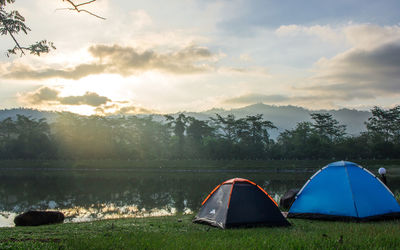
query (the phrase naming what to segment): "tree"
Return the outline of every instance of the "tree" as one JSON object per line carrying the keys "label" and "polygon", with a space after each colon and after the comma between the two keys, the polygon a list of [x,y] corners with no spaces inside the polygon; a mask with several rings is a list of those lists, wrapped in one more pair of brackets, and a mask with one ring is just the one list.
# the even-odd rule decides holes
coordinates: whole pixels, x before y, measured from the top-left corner
{"label": "tree", "polygon": [[246,122],[248,127],[248,132],[250,136],[251,142],[254,144],[268,144],[269,142],[269,135],[268,130],[271,129],[277,129],[277,128],[271,121],[263,120],[262,114],[256,114],[258,115],[251,116],[247,116],[245,119]]}
{"label": "tree", "polygon": [[216,113],[216,118],[210,118],[215,127],[216,133],[220,136],[220,140],[215,142],[215,147],[219,148],[220,152],[223,156],[223,158],[231,158],[231,157],[244,159],[247,158],[253,158],[253,159],[265,157],[267,147],[270,143],[268,129],[277,128],[269,121],[263,120],[262,115],[260,114],[252,116],[247,116],[246,118],[236,119],[234,115],[229,113],[225,118]]}
{"label": "tree", "polygon": [[240,129],[236,130],[240,132],[239,136],[240,140],[239,144],[244,154],[244,158],[253,158],[251,159],[265,158],[268,150],[268,146],[273,142],[269,138],[269,129],[276,129],[272,122],[263,119],[262,114],[256,114],[258,115],[248,116],[240,121],[238,124]]}
{"label": "tree", "polygon": [[242,120],[236,120],[234,115],[232,114],[227,115],[225,118],[218,114],[216,114],[216,118],[210,117],[211,120],[214,124],[218,132],[222,132],[222,137],[231,143],[237,142],[238,138],[237,136],[238,132],[239,125],[242,123]]}
{"label": "tree", "polygon": [[25,55],[24,51],[28,51],[32,54],[40,56],[41,53],[48,53],[50,49],[55,49],[53,43],[46,40],[40,41],[26,47],[21,46],[17,40],[15,35],[21,32],[28,35],[28,31],[32,31],[25,23],[25,19],[18,11],[14,10],[7,12],[5,9],[6,3],[10,4],[15,2],[15,0],[0,0],[0,35],[9,35],[13,40],[15,44],[14,48],[8,49],[6,55],[15,54],[20,51],[21,55]]}
{"label": "tree", "polygon": [[368,142],[368,137],[366,133],[365,133],[360,134],[362,135],[345,137],[345,138],[335,143],[334,153],[335,157],[341,159],[345,160],[350,159],[364,159],[373,158],[372,151],[371,153],[371,148]]}
{"label": "tree", "polygon": [[344,125],[339,125],[339,122],[335,119],[333,119],[331,114],[327,113],[314,113],[310,115],[314,121],[312,124],[312,126],[315,132],[314,136],[310,137],[313,139],[309,142],[313,147],[314,151],[313,156],[315,158],[330,158],[334,157],[334,151],[336,143],[343,139],[345,134],[346,126]]}
{"label": "tree", "polygon": [[7,157],[7,155],[10,155],[9,150],[10,152],[10,147],[12,139],[15,139],[17,130],[15,124],[12,119],[9,117],[0,122],[0,157]]}
{"label": "tree", "polygon": [[290,130],[286,130],[279,135],[277,143],[280,147],[281,158],[288,159],[316,159],[320,157],[321,153],[319,152],[322,148],[318,145],[320,142],[319,137],[312,123],[308,122],[299,122],[295,129]]}
{"label": "tree", "polygon": [[11,139],[12,134],[15,134],[16,130],[15,125],[13,121],[9,116],[8,118],[7,118],[0,122],[0,138],[4,140],[8,140]]}
{"label": "tree", "polygon": [[206,141],[208,154],[215,159],[232,159],[241,158],[241,155],[238,149],[237,144],[240,140],[239,135],[243,126],[243,119],[238,119],[238,121],[232,113],[223,118],[220,114],[216,114],[216,118],[210,117],[211,122],[211,126],[215,129],[215,137],[207,139],[207,143]]}
{"label": "tree", "polygon": [[30,159],[45,158],[49,159],[55,157],[52,136],[51,138],[50,128],[48,124],[44,118],[36,120],[22,115],[17,115],[17,119],[14,123],[15,128],[12,130],[16,132],[9,141],[7,146],[8,150],[8,155],[14,158],[23,159]]}
{"label": "tree", "polygon": [[333,119],[331,114],[327,113],[312,113],[311,116],[314,121],[313,126],[321,137],[326,138],[331,142],[335,139],[342,138],[345,134],[346,126],[344,125],[339,125],[339,123],[337,120]]}
{"label": "tree", "polygon": [[213,128],[209,126],[209,122],[207,121],[202,121],[190,116],[187,117],[188,124],[187,129],[186,128],[187,134],[189,155],[192,157],[199,157],[204,156],[205,146],[205,142],[206,138],[211,138],[214,134],[214,130]]}
{"label": "tree", "polygon": [[181,113],[175,118],[169,115],[164,116],[167,120],[169,126],[173,128],[173,132],[177,139],[178,140],[177,145],[177,156],[178,158],[182,158],[184,154],[185,134],[186,126],[187,128],[188,118],[182,113]]}
{"label": "tree", "polygon": [[130,118],[133,122],[134,127],[128,129],[134,128],[137,132],[137,150],[139,153],[139,159],[163,159],[169,156],[168,148],[170,143],[170,134],[168,129],[168,125],[161,122],[154,121],[152,116],[147,116],[149,117],[137,118],[138,117]]}
{"label": "tree", "polygon": [[394,142],[400,140],[400,105],[391,109],[385,110],[375,106],[371,111],[372,115],[365,124],[369,133],[373,136],[382,138],[386,142]]}
{"label": "tree", "polygon": [[280,158],[303,159],[328,159],[336,157],[336,155],[345,155],[345,153],[337,149],[338,145],[344,145],[346,141],[347,144],[350,140],[345,141],[345,126],[340,124],[337,120],[333,119],[331,114],[326,113],[315,113],[310,115],[314,121],[313,123],[309,122],[299,122],[295,128],[291,130],[286,130],[279,135],[278,140],[278,152],[280,152]]}
{"label": "tree", "polygon": [[374,107],[371,111],[372,115],[365,124],[367,128],[367,133],[369,140],[370,146],[372,149],[372,154],[377,158],[395,158],[400,157],[400,105],[393,108],[386,110],[378,107]]}
{"label": "tree", "polygon": [[[21,56],[25,55],[25,51],[35,55],[39,56],[43,53],[48,53],[52,49],[56,49],[53,43],[46,40],[42,40],[35,43],[31,45],[26,46],[22,46],[17,40],[15,35],[23,32],[26,36],[31,29],[25,24],[25,19],[17,10],[7,11],[5,8],[7,4],[11,4],[15,2],[15,0],[0,0],[0,35],[9,35],[16,45],[12,48],[7,50],[6,54],[8,57],[12,54],[17,54],[18,50]],[[71,0],[61,0],[73,7],[65,9],[81,12],[85,12],[98,18],[104,19],[104,18],[84,9],[80,7],[84,5],[91,4],[97,0],[92,0],[77,4]]]}

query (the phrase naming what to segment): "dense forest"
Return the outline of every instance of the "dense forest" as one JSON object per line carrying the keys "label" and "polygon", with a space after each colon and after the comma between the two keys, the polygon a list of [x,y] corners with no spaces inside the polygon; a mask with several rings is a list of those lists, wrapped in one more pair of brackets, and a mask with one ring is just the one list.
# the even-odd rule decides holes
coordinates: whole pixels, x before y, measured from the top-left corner
{"label": "dense forest", "polygon": [[7,118],[0,121],[0,159],[167,159],[387,159],[400,158],[400,105],[388,110],[376,107],[371,110],[372,115],[365,123],[367,130],[356,136],[346,134],[346,126],[342,125],[328,113],[311,113],[312,122],[299,122],[295,128],[283,131],[276,140],[272,140],[269,135],[270,131],[276,129],[273,123],[264,119],[262,115],[253,115],[238,119],[233,115],[211,117],[207,120],[201,120],[182,114],[173,117],[166,115],[162,121],[155,121],[152,116],[144,117],[129,116],[121,117],[81,116],[69,113],[60,113],[55,122],[49,123],[44,119],[35,119],[18,114],[16,119]]}

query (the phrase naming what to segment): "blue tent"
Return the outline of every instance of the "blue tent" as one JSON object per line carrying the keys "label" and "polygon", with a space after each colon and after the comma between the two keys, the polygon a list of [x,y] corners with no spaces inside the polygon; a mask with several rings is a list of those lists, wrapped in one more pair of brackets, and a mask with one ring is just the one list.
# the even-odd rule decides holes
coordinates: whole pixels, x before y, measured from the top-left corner
{"label": "blue tent", "polygon": [[288,213],[288,217],[295,218],[326,219],[343,219],[366,220],[381,219],[400,218],[400,206],[396,200],[392,192],[375,176],[371,172],[352,162],[341,161],[332,163],[319,170],[310,178],[299,192]]}

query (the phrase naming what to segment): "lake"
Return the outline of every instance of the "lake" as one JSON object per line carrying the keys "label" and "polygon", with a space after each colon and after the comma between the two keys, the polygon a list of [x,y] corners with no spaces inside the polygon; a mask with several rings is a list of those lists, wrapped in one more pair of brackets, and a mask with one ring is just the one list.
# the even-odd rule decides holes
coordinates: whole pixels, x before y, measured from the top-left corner
{"label": "lake", "polygon": [[[246,167],[246,163],[241,162],[241,167],[221,168],[221,162],[213,166],[205,168],[193,167],[189,165],[176,167],[117,168],[90,168],[86,167],[62,168],[49,167],[39,168],[1,166],[0,171],[0,226],[14,226],[13,220],[16,214],[32,209],[45,209],[62,211],[66,216],[66,222],[77,222],[101,219],[170,215],[178,213],[193,213],[198,210],[204,198],[219,184],[228,179],[238,177],[250,179],[260,185],[277,201],[290,188],[301,187],[315,171],[324,166],[318,161],[312,163],[299,161],[294,165],[275,161],[271,162],[248,163],[250,167]],[[385,165],[376,162],[362,165],[375,173],[379,166],[385,166],[388,170],[388,183],[393,192],[400,192],[400,165]]]}

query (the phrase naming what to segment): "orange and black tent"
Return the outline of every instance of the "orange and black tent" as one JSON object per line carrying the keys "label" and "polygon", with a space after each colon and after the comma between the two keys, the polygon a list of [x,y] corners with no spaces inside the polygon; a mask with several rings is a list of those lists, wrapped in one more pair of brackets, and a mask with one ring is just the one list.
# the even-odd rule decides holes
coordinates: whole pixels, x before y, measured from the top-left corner
{"label": "orange and black tent", "polygon": [[255,183],[246,179],[239,178],[235,178],[226,181],[216,187],[206,198],[203,202],[198,215],[194,218],[193,222],[198,223],[203,223],[222,228],[222,229],[231,227],[264,225],[267,226],[289,226],[290,224],[284,217],[278,207],[276,202],[268,194],[265,190]]}

